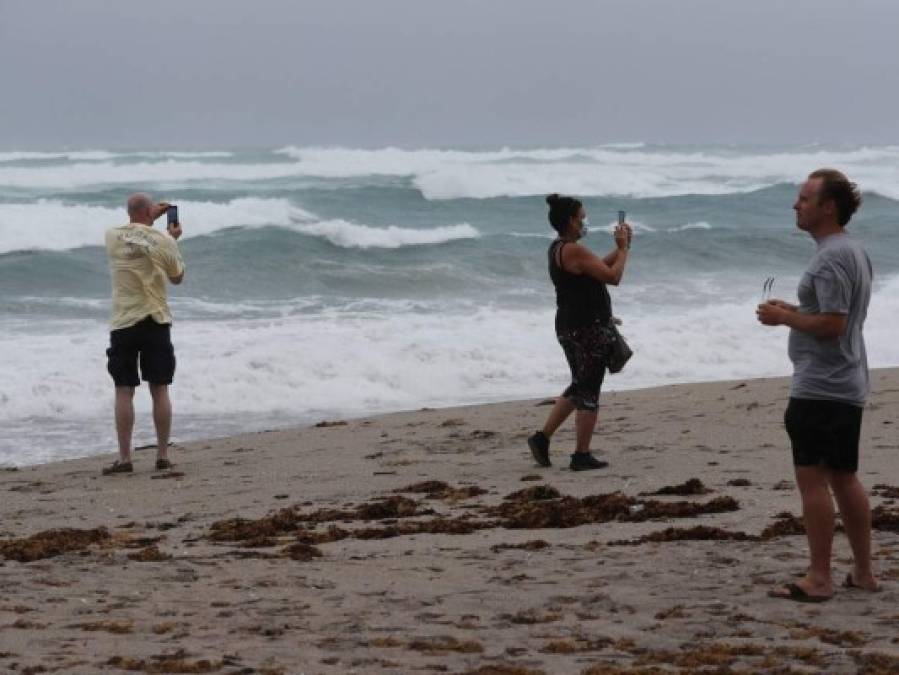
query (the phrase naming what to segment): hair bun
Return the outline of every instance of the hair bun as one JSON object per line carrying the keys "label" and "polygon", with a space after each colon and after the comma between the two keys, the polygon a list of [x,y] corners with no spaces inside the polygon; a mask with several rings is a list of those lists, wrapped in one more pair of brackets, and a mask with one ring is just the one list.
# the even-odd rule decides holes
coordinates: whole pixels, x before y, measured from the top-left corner
{"label": "hair bun", "polygon": [[546,197],[546,203],[551,206],[555,205],[559,202],[561,198],[558,193],[553,193]]}

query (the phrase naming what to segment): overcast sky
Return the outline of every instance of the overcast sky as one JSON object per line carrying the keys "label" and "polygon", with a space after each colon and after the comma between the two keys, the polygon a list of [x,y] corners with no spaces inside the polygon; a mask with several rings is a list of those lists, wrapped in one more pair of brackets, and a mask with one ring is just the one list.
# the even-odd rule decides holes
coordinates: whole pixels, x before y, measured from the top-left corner
{"label": "overcast sky", "polygon": [[899,141],[899,6],[895,0],[623,0],[619,1],[515,0],[245,0],[0,0],[0,148],[214,147],[305,145],[382,146],[555,146],[627,141],[682,143],[895,143]]}

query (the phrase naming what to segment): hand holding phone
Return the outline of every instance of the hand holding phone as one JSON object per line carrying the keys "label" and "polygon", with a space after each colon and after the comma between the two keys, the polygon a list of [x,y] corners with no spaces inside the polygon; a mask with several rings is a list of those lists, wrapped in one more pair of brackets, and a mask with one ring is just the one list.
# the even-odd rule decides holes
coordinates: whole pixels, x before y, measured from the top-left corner
{"label": "hand holding phone", "polygon": [[178,207],[175,205],[168,205],[166,210],[167,218],[167,230],[170,235],[177,240],[181,236],[182,232],[178,214]]}
{"label": "hand holding phone", "polygon": [[627,248],[630,248],[633,235],[633,231],[631,227],[626,223],[626,212],[622,210],[618,210],[618,226],[626,228],[627,234]]}

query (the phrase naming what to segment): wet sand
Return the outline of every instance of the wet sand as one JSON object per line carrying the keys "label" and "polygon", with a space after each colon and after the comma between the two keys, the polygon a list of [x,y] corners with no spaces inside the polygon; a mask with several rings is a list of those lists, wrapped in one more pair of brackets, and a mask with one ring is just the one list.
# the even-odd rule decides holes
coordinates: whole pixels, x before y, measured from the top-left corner
{"label": "wet sand", "polygon": [[[768,589],[804,570],[806,549],[782,419],[789,382],[776,379],[671,386],[605,395],[594,448],[612,464],[605,470],[575,473],[566,468],[574,433],[570,422],[553,438],[553,468],[535,467],[524,442],[549,411],[544,400],[401,413],[193,443],[173,449],[174,472],[154,473],[152,449],[136,452],[135,474],[99,477],[105,457],[0,471],[0,669],[13,672],[464,673],[769,672],[899,672],[899,368],[874,372],[874,392],[865,417],[860,477],[873,494],[875,555],[885,588],[878,594],[842,589],[828,604],[799,604],[766,597]],[[848,544],[837,534],[834,577],[837,585],[849,568]]]}

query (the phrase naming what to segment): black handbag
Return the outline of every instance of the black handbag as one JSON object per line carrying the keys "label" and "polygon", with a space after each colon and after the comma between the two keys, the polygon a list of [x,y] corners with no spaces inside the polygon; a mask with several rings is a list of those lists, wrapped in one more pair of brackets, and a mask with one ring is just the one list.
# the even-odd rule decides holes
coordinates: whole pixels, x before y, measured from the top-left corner
{"label": "black handbag", "polygon": [[610,348],[607,367],[610,373],[615,374],[620,372],[628,361],[633,355],[633,351],[618,330],[614,320],[609,322],[608,328],[610,336]]}

